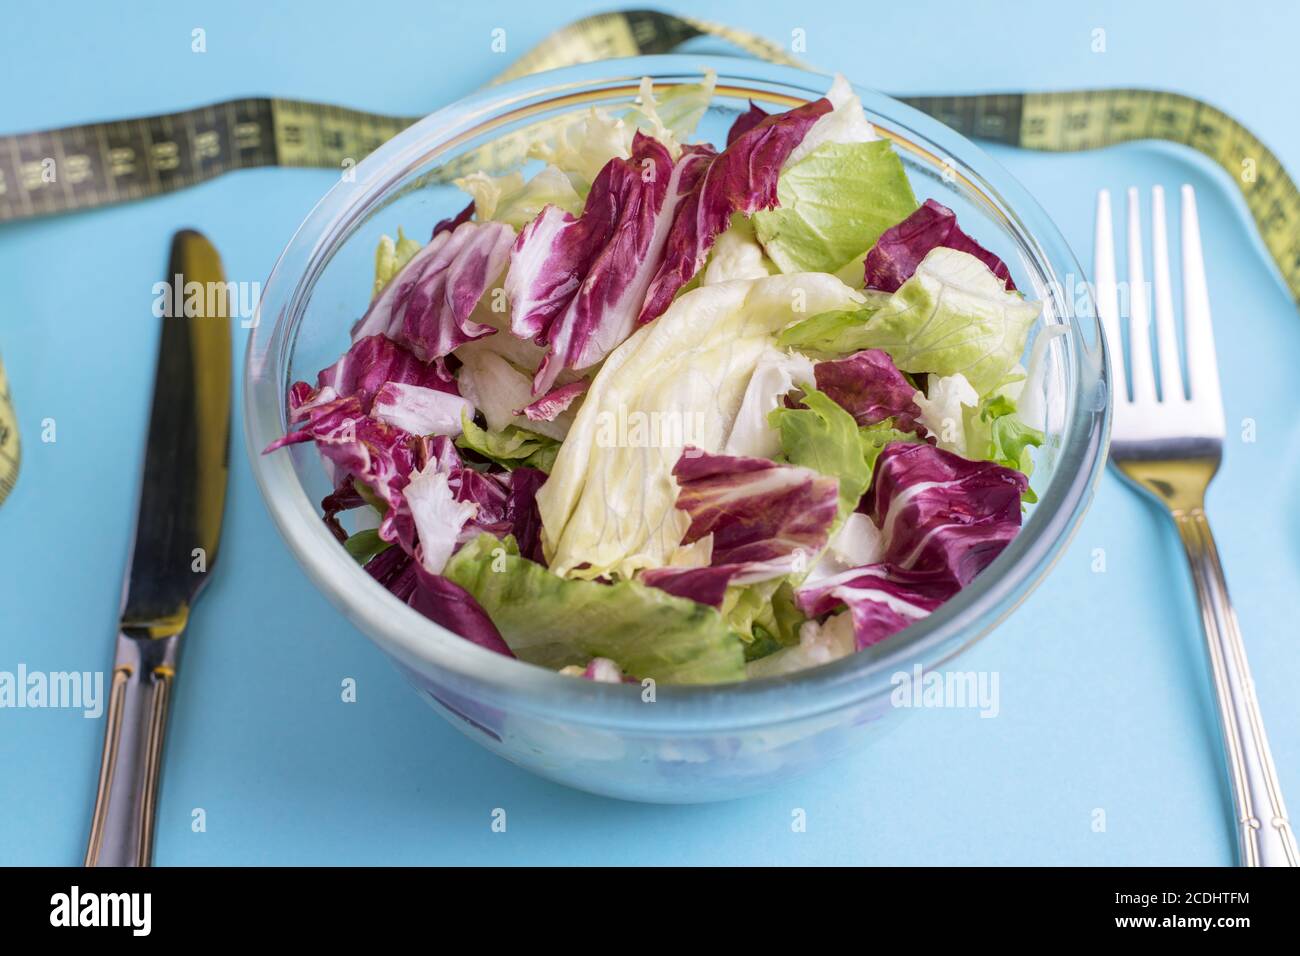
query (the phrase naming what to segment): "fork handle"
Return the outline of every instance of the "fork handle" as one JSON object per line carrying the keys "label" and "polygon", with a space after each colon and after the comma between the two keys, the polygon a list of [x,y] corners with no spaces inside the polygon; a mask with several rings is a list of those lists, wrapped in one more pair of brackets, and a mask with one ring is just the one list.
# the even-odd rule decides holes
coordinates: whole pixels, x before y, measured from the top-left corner
{"label": "fork handle", "polygon": [[1295,837],[1288,818],[1257,702],[1237,617],[1230,601],[1225,577],[1206,515],[1199,507],[1175,514],[1174,519],[1187,553],[1197,594],[1213,680],[1236,811],[1239,857],[1244,866],[1284,867],[1300,865]]}

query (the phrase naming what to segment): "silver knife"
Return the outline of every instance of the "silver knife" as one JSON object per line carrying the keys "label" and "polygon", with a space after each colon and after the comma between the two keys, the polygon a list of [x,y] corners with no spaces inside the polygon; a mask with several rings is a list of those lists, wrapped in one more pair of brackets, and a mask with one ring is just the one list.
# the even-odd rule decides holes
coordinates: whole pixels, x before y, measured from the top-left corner
{"label": "silver knife", "polygon": [[152,858],[155,812],[168,710],[190,609],[211,573],[216,560],[226,493],[231,392],[231,333],[227,289],[219,256],[210,242],[196,231],[183,230],[173,236],[168,281],[172,308],[164,309],[152,406],[131,561],[126,577],[112,674],[98,787],[85,862],[87,866],[149,866]]}

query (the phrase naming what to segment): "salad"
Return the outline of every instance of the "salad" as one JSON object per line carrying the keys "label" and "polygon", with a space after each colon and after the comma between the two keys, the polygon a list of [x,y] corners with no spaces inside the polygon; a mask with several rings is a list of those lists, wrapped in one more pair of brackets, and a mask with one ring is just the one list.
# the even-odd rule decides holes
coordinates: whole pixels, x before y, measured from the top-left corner
{"label": "salad", "polygon": [[848,84],[838,76],[825,97],[779,114],[750,105],[717,145],[691,141],[715,86],[713,75],[657,93],[646,78],[635,105],[620,113],[597,110],[538,129],[525,170],[457,179],[471,199],[458,216],[437,223],[428,242],[384,237],[377,250],[373,297],[338,361],[288,392],[291,431],[266,450],[313,441],[334,479],[322,518],[349,553],[397,598],[458,635],[495,652],[588,680],[718,683],[789,673],[835,660],[888,639],[931,612],[982,572],[1020,530],[1034,448],[1044,441],[1035,423],[1042,348],[1019,364],[1040,307],[1017,291],[1006,264],[961,229],[953,212],[933,200],[918,202],[893,145],[875,132]]}

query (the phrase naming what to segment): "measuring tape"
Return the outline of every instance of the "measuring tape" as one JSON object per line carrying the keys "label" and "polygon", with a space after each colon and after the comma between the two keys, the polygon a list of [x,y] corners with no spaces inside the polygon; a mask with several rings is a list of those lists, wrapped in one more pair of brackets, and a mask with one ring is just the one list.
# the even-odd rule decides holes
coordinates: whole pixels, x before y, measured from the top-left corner
{"label": "measuring tape", "polygon": [[[0,222],[88,209],[175,191],[239,169],[267,166],[342,168],[357,161],[421,117],[395,117],[303,101],[273,98],[244,98],[170,114],[82,125],[0,138]],[[1300,303],[1300,192],[1276,156],[1239,122],[1211,105],[1184,95],[1139,89],[898,97],[967,136],[1044,151],[1081,151],[1142,139],[1158,139],[1192,147],[1223,167],[1240,190],[1265,245],[1295,299]],[[666,53],[697,37],[718,37],[754,57],[789,65],[803,65],[777,44],[747,32],[698,19],[643,9],[592,15],[554,32],[493,81],[499,83],[544,70],[610,58]],[[12,449],[0,439],[0,502],[18,474],[17,430],[0,366],[0,430],[8,429]],[[464,171],[462,161],[439,178],[450,178]],[[493,164],[476,155],[472,159],[488,169]]]}
{"label": "measuring tape", "polygon": [[0,359],[0,504],[2,504],[12,490],[17,477],[20,461],[20,449],[18,428],[10,397],[3,361]]}

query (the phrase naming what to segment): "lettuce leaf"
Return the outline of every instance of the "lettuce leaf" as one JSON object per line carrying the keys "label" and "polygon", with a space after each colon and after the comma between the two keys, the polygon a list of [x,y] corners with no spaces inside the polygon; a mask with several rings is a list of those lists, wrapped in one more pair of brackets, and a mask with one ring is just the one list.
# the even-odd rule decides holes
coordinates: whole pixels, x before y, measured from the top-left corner
{"label": "lettuce leaf", "polygon": [[675,158],[680,155],[682,146],[693,134],[712,101],[716,85],[716,71],[709,69],[701,83],[671,85],[657,95],[650,77],[642,77],[636,106],[625,114],[623,119],[666,145]]}
{"label": "lettuce leaf", "polygon": [[513,653],[523,660],[556,670],[569,666],[585,667],[596,656],[615,660],[632,676],[674,683],[721,683],[744,679],[744,657],[741,640],[729,630],[717,610],[629,580],[613,584],[563,579],[519,555],[514,540],[482,535],[456,553],[446,567],[444,576],[470,593],[487,613]]}
{"label": "lettuce leaf", "polygon": [[528,147],[527,156],[541,161],[560,170],[569,176],[578,194],[584,197],[600,172],[611,159],[626,159],[630,155],[632,139],[637,127],[603,111],[594,108],[575,119],[566,119],[554,128],[553,135],[538,136]]}
{"label": "lettuce leaf", "polygon": [[383,288],[410,260],[422,248],[420,243],[405,236],[400,226],[396,241],[387,235],[382,235],[376,251],[375,266],[375,278],[372,295],[378,295]]}
{"label": "lettuce leaf", "polygon": [[[1020,472],[1027,477],[1032,474],[1033,460],[1029,448],[1041,446],[1045,439],[1043,432],[1025,423],[1017,413],[1016,403],[1007,396],[996,393],[974,408],[964,408],[964,430],[969,457],[993,461],[1003,466]],[[1025,502],[1032,503],[1038,499],[1032,489],[1027,486],[1022,497]]]}
{"label": "lettuce leaf", "polygon": [[721,610],[729,628],[744,640],[747,661],[775,649],[763,647],[766,637],[779,647],[797,643],[800,625],[807,619],[796,605],[794,588],[788,578],[769,580],[746,586],[729,588],[722,604]]}
{"label": "lettuce leaf", "polygon": [[872,473],[867,461],[859,428],[852,415],[824,393],[805,385],[801,408],[778,408],[771,413],[770,420],[780,435],[783,460],[838,479],[838,515],[835,524],[837,528],[846,516],[857,508],[860,499],[870,483]]}
{"label": "lettuce leaf", "polygon": [[731,217],[730,224],[718,237],[699,282],[704,286],[730,280],[763,278],[777,271],[757,242],[751,222],[738,212]]}
{"label": "lettuce leaf", "polygon": [[753,214],[757,237],[769,256],[783,272],[835,272],[849,263],[862,258],[885,231],[913,212],[918,205],[901,162],[889,140],[851,143],[827,142],[782,172],[777,187],[777,207]]}
{"label": "lettuce leaf", "polygon": [[[513,425],[558,440],[563,440],[572,421],[573,415],[563,411],[550,421],[531,421],[521,412],[535,400],[532,394],[532,375],[522,370],[498,347],[508,345],[510,353],[518,353],[535,347],[508,334],[492,336],[460,348],[455,354],[463,363],[457,374],[457,382],[465,398],[483,415],[490,430],[502,430]],[[526,361],[531,357],[540,360],[540,355],[531,356],[518,354],[512,357]]]}
{"label": "lettuce leaf", "polygon": [[609,356],[593,380],[558,455],[549,480],[538,495],[546,549],[555,573],[591,577],[611,574],[627,578],[640,569],[666,566],[690,523],[676,507],[677,487],[671,473],[687,443],[713,454],[722,451],[732,430],[751,377],[779,330],[789,324],[800,305],[813,312],[857,306],[861,296],[830,275],[801,275],[728,282],[702,287],[679,297],[662,317],[640,329]]}
{"label": "lettuce leaf", "polygon": [[649,77],[643,78],[637,105],[620,116],[594,108],[576,119],[563,121],[547,135],[538,136],[529,146],[527,156],[541,160],[568,175],[579,195],[584,196],[611,158],[625,160],[632,154],[635,136],[640,132],[659,141],[675,160],[684,152],[682,145],[693,132],[713,96],[717,75],[710,70],[701,83],[675,85],[656,95]]}
{"label": "lettuce leaf", "polygon": [[900,369],[914,373],[923,372],[946,376],[962,373],[980,396],[987,395],[1004,382],[1023,352],[1030,327],[1039,314],[1040,306],[1006,290],[1002,282],[982,261],[967,253],[940,247],[929,252],[913,274],[863,328],[861,338],[866,346],[886,350]]}
{"label": "lettuce leaf", "polygon": [[783,399],[795,386],[796,382],[812,381],[814,377],[814,364],[809,358],[797,352],[788,352],[770,346],[760,358],[751,377],[724,450],[726,454],[774,459],[780,453],[780,437],[769,421],[770,413],[780,405]]}
{"label": "lettuce leaf", "polygon": [[462,420],[463,433],[455,440],[457,445],[505,468],[530,467],[549,474],[554,465],[560,446],[558,441],[513,425],[500,430],[485,430],[476,424],[466,415]]}
{"label": "lettuce leaf", "polygon": [[753,679],[785,675],[830,662],[852,654],[857,650],[856,637],[851,614],[845,612],[829,618],[824,622],[808,621],[799,628],[796,642],[791,646],[782,647],[764,656],[751,656],[747,668],[747,677]]}
{"label": "lettuce leaf", "polygon": [[866,325],[876,308],[853,309],[820,313],[797,322],[782,331],[776,343],[780,346],[807,352],[831,354],[845,354],[855,352],[866,347]]}
{"label": "lettuce leaf", "polygon": [[570,178],[554,166],[546,166],[526,182],[522,172],[514,171],[501,175],[492,175],[482,171],[477,171],[454,181],[456,185],[473,196],[476,215],[479,221],[496,221],[505,223],[519,230],[532,220],[548,205],[557,207],[565,212],[576,215],[583,208],[583,198],[574,187]]}
{"label": "lettuce leaf", "polygon": [[353,558],[363,565],[380,553],[392,546],[390,542],[383,541],[379,536],[378,529],[371,528],[359,531],[348,537],[344,543],[344,547]]}
{"label": "lettuce leaf", "polygon": [[843,75],[837,73],[825,95],[832,108],[818,120],[787,159],[787,167],[798,162],[825,144],[857,144],[881,139],[867,119],[860,99]]}
{"label": "lettuce leaf", "polygon": [[915,400],[921,411],[920,419],[926,435],[940,447],[966,457],[978,457],[968,454],[967,443],[967,413],[980,405],[980,397],[961,372],[948,376],[928,375],[925,392],[917,392]]}
{"label": "lettuce leaf", "polygon": [[860,428],[859,432],[865,460],[869,469],[873,471],[878,457],[888,445],[898,442],[917,444],[923,441],[913,430],[900,430],[892,418],[882,422]]}

